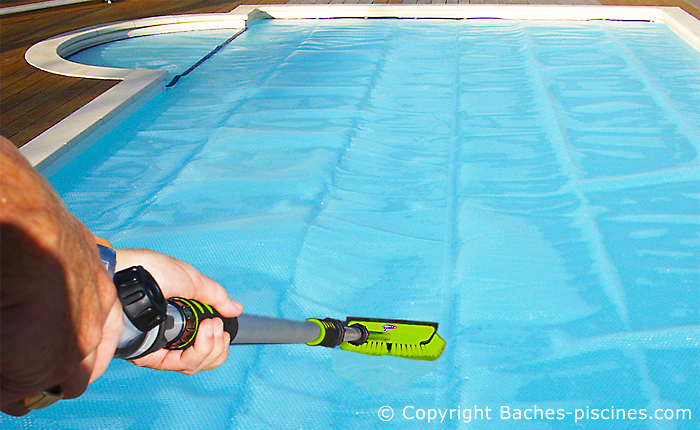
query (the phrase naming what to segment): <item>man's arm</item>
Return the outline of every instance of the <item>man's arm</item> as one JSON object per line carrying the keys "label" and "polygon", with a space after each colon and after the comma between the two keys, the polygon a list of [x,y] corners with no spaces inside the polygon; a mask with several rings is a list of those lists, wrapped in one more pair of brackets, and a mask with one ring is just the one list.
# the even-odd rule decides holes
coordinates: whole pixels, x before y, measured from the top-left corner
{"label": "man's arm", "polygon": [[27,412],[21,404],[23,397],[60,385],[65,398],[76,397],[83,393],[88,383],[104,371],[112,357],[123,325],[121,308],[112,282],[99,257],[93,237],[86,227],[71,214],[45,179],[33,169],[11,142],[3,138],[0,142],[0,287],[1,385],[2,411],[20,416]]}
{"label": "man's arm", "polygon": [[[93,236],[87,228],[70,213],[47,181],[28,163],[10,141],[0,137],[0,354],[0,392],[2,411],[14,415],[22,415],[28,412],[22,405],[22,398],[60,385],[65,398],[77,397],[84,392],[87,386],[105,371],[114,354],[123,326],[123,314],[114,285],[100,259]],[[243,311],[240,303],[231,300],[221,286],[182,261],[147,250],[119,250],[117,254],[117,270],[134,265],[144,266],[158,281],[166,297],[178,296],[197,299],[212,305],[225,317],[235,317]],[[133,362],[141,366],[190,374],[216,367],[225,361],[228,353],[228,334],[224,332],[219,318],[203,322],[193,346],[183,351],[159,351]]]}

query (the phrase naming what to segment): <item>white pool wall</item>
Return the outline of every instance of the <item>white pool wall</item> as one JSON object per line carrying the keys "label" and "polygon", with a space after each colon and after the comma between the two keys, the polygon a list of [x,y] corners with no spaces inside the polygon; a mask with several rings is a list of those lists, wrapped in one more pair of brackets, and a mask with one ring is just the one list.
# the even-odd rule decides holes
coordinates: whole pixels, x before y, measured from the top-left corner
{"label": "white pool wall", "polygon": [[584,21],[597,19],[650,21],[664,23],[700,52],[700,21],[681,9],[673,7],[659,7],[539,5],[366,5],[243,5],[226,14],[201,14],[155,17],[96,26],[57,36],[35,44],[24,55],[28,63],[44,71],[72,77],[117,80],[122,81],[22,147],[20,151],[36,168],[56,170],[71,157],[60,157],[70,149],[78,150],[94,141],[163,89],[168,73],[164,70],[125,69],[93,66],[75,63],[64,59],[72,54],[84,49],[108,42],[141,36],[177,32],[200,30],[231,29],[241,32],[251,23],[259,19],[379,18],[383,17],[452,19],[491,18],[529,20],[553,20]]}

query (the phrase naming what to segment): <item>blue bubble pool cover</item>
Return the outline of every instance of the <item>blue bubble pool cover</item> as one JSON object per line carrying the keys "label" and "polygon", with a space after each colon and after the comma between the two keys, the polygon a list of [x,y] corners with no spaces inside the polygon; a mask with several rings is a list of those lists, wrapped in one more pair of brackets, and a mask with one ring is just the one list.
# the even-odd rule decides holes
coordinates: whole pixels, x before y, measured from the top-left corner
{"label": "blue bubble pool cover", "polygon": [[[234,346],[222,367],[193,376],[143,369],[117,359],[85,395],[19,419],[2,417],[3,428],[74,429],[369,429],[394,428],[563,429],[697,429],[700,413],[700,56],[664,25],[650,23],[384,20],[269,21],[254,25],[187,76],[161,94],[50,178],[73,212],[95,232],[119,247],[147,247],[186,260],[221,284],[252,313],[287,318],[363,316],[437,321],[448,348],[435,363],[369,356],[309,346]],[[213,45],[230,36],[218,35],[208,42]]]}

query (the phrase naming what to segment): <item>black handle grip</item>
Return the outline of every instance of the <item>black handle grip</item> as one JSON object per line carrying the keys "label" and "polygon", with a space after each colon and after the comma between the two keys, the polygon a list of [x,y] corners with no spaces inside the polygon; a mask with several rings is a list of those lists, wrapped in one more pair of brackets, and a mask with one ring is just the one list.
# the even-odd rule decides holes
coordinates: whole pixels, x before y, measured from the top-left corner
{"label": "black handle grip", "polygon": [[224,330],[230,334],[232,341],[238,333],[238,319],[222,317],[218,311],[209,305],[203,303],[193,299],[177,298],[172,298],[167,300],[179,309],[183,315],[185,320],[184,326],[179,335],[165,346],[170,350],[185,349],[191,346],[197,334],[200,323],[204,319],[217,317],[223,320]]}

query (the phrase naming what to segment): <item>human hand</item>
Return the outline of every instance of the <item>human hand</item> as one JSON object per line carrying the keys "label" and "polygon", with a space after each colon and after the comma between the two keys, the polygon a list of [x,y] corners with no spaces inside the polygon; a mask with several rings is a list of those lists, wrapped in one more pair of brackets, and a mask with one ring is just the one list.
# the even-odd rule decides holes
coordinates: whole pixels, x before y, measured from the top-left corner
{"label": "human hand", "polygon": [[82,394],[88,385],[103,373],[111,360],[117,345],[123,324],[121,307],[113,284],[99,257],[94,239],[88,229],[69,212],[50,185],[24,158],[9,140],[0,137],[0,187],[1,253],[0,288],[1,390],[0,395],[2,412],[18,416],[28,413],[22,402],[23,398],[59,385],[65,398],[73,398]]}
{"label": "human hand", "polygon": [[[241,314],[243,308],[241,304],[229,298],[224,288],[216,282],[200,273],[192,266],[175,258],[149,250],[135,249],[118,249],[117,254],[117,271],[134,266],[143,266],[156,280],[166,298],[179,297],[194,299],[212,306],[224,317],[232,318]],[[139,366],[162,370],[176,371],[190,375],[219,366],[227,359],[230,341],[230,335],[223,330],[223,321],[219,318],[202,320],[193,346],[183,350],[172,350],[162,349],[146,356],[132,361]]]}

